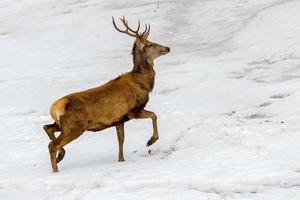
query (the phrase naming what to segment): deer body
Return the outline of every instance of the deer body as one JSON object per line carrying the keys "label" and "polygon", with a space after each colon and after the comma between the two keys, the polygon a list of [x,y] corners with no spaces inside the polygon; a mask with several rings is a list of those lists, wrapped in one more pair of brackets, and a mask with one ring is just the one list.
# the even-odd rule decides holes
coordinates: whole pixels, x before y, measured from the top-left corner
{"label": "deer body", "polygon": [[[127,21],[123,18],[121,20],[126,28],[126,31],[122,31],[116,27],[114,20],[113,23],[116,29],[120,32],[125,33],[136,38],[132,51],[134,63],[132,71],[118,77],[99,87],[76,93],[70,94],[54,102],[50,109],[50,113],[55,122],[44,126],[44,129],[50,138],[49,149],[51,164],[54,172],[58,171],[57,165],[64,157],[65,153],[64,146],[78,137],[87,130],[92,131],[99,131],[114,126],[116,127],[119,144],[119,161],[124,161],[123,151],[124,133],[124,123],[131,119],[136,119],[151,118],[153,126],[153,134],[147,144],[148,147],[153,144],[158,138],[158,133],[155,113],[144,109],[149,99],[149,94],[152,90],[154,86],[155,72],[153,66],[153,60],[159,56],[168,53],[170,49],[166,47],[147,41],[147,38],[150,30],[150,26],[141,34],[138,33],[140,24],[135,32],[128,27]],[[61,131],[61,134],[56,138],[54,134],[57,131]]]}
{"label": "deer body", "polygon": [[[94,130],[100,130],[126,120],[126,116],[131,110],[144,108],[149,99],[149,94],[151,87],[154,83],[154,73],[144,74],[136,74],[132,72],[129,72],[99,87],[68,95],[54,102],[50,110],[51,115],[57,124],[60,124],[59,119],[64,116],[74,116],[74,123],[79,123],[84,129],[93,131]],[[151,76],[152,81],[147,84],[142,79],[147,76]]]}

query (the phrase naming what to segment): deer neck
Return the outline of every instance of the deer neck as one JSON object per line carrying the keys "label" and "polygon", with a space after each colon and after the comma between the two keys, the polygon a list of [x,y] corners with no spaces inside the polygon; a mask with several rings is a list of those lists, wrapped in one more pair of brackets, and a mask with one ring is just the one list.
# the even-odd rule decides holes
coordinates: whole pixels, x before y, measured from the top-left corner
{"label": "deer neck", "polygon": [[133,59],[134,65],[132,71],[133,74],[137,81],[140,86],[150,92],[153,89],[155,80],[155,72],[153,66],[153,62],[149,62],[143,55],[133,53]]}

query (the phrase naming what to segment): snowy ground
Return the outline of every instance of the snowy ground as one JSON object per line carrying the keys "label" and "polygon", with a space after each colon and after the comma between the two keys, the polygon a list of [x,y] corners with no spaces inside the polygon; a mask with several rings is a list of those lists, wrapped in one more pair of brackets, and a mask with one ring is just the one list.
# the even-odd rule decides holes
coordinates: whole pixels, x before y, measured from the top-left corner
{"label": "snowy ground", "polygon": [[[157,1],[62,0],[0,0],[0,150],[1,154],[0,171],[0,199],[10,200],[27,199],[183,199],[217,200],[221,199],[300,200],[300,5],[300,0],[209,0],[189,1],[177,0],[169,1],[161,0],[157,9]],[[66,94],[97,86],[131,69],[132,64],[130,52],[133,40],[115,31],[111,23],[111,15],[118,16],[126,15],[133,24],[138,19],[151,23],[151,40],[171,47],[171,53],[156,61],[156,84],[148,105],[149,109],[157,113],[159,121],[160,140],[148,149],[145,145],[151,134],[151,121],[132,121],[126,124],[125,155],[126,162],[117,163],[117,140],[114,128],[97,133],[87,133],[66,147],[66,157],[59,165],[60,172],[56,174],[51,172],[48,150],[48,139],[41,126],[52,121],[47,112],[52,101]]]}

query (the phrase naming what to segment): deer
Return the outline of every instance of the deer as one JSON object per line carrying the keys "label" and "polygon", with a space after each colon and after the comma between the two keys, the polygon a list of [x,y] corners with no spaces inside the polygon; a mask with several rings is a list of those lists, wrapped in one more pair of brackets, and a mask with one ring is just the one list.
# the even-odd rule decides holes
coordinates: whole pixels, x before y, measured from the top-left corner
{"label": "deer", "polygon": [[[123,153],[124,135],[124,123],[133,119],[151,119],[152,123],[153,133],[146,145],[147,147],[153,144],[159,139],[159,135],[157,125],[157,117],[154,112],[146,110],[145,107],[149,100],[149,94],[154,88],[155,79],[154,60],[157,58],[170,52],[170,48],[147,40],[150,32],[150,24],[145,24],[145,30],[140,32],[141,25],[139,19],[136,29],[130,28],[128,22],[125,17],[119,18],[125,29],[120,29],[116,24],[114,17],[112,17],[112,23],[115,29],[119,32],[135,38],[132,49],[133,62],[133,66],[132,70],[100,86],[83,91],[70,94],[63,97],[55,101],[50,107],[50,115],[55,122],[42,126],[51,141],[48,146],[52,170],[54,172],[58,172],[58,163],[63,160],[65,153],[64,147],[72,141],[78,138],[86,131],[100,131],[112,127],[116,128],[119,149],[118,160],[120,162],[125,161]],[[55,132],[60,132],[57,138]]]}

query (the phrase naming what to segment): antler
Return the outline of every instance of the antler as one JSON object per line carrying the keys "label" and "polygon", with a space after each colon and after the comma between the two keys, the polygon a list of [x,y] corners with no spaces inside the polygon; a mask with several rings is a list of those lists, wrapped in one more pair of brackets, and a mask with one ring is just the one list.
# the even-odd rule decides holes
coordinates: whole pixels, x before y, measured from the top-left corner
{"label": "antler", "polygon": [[127,29],[123,30],[119,29],[116,24],[113,16],[112,18],[112,22],[116,30],[122,33],[124,33],[130,36],[141,39],[147,39],[148,36],[150,31],[150,24],[145,24],[145,30],[144,32],[140,34],[139,32],[140,26],[140,21],[138,21],[138,25],[136,30],[131,29],[129,26],[127,21],[123,15],[123,18],[119,18],[125,27]]}

